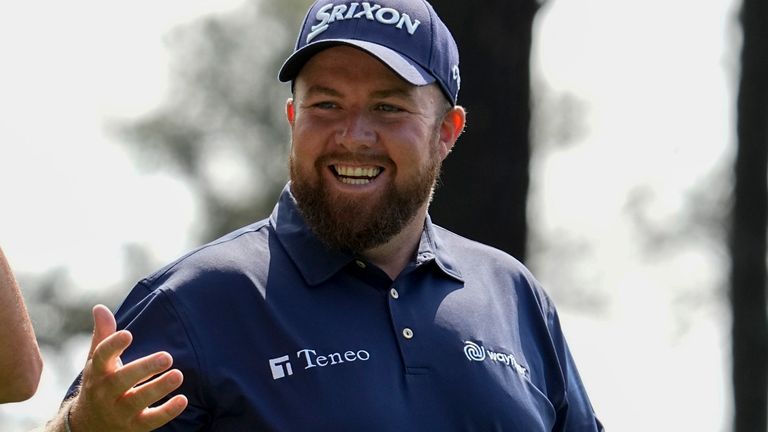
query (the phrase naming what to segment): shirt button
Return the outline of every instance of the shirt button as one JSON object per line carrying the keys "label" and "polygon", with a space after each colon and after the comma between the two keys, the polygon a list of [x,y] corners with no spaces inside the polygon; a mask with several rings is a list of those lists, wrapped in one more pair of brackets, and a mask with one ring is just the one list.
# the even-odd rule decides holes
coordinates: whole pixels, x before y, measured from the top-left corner
{"label": "shirt button", "polygon": [[409,340],[413,338],[414,334],[412,330],[409,328],[404,328],[402,332],[403,336],[407,339]]}
{"label": "shirt button", "polygon": [[399,294],[397,290],[394,288],[393,287],[390,291],[390,294],[393,299],[397,299],[399,298]]}
{"label": "shirt button", "polygon": [[366,268],[366,264],[363,261],[359,260],[355,260],[355,263],[358,267],[362,269]]}

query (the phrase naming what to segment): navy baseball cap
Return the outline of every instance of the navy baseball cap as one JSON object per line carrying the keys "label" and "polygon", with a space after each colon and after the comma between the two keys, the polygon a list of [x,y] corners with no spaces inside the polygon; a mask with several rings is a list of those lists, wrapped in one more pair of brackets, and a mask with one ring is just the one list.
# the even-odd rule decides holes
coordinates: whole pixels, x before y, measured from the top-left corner
{"label": "navy baseball cap", "polygon": [[338,45],[350,45],[363,50],[379,59],[407,82],[419,86],[436,82],[451,103],[456,105],[460,82],[458,47],[450,32],[429,3],[424,0],[382,0],[366,2],[357,2],[338,0],[317,0],[310,8],[305,18],[293,53],[282,66],[278,76],[280,81],[287,82],[295,79],[306,62],[321,50]]}

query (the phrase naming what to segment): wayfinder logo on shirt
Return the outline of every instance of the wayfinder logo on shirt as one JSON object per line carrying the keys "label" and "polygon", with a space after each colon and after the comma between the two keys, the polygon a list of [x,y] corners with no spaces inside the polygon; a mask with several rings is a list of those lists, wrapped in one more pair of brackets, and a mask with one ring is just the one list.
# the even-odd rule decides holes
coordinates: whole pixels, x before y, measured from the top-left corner
{"label": "wayfinder logo on shirt", "polygon": [[[312,349],[302,349],[296,353],[296,361],[301,365],[303,365],[305,370],[317,367],[323,368],[324,367],[333,366],[356,361],[368,361],[370,358],[370,353],[365,350],[348,350],[344,352],[338,352],[322,354],[318,354],[316,350]],[[276,380],[288,376],[293,375],[293,370],[289,355],[285,355],[277,358],[270,359],[269,363],[273,379]]]}
{"label": "wayfinder logo on shirt", "polygon": [[518,374],[527,377],[528,375],[528,370],[523,366],[518,363],[514,355],[505,353],[500,353],[488,350],[483,346],[471,341],[465,341],[464,352],[467,358],[471,361],[478,362],[482,362],[487,360],[503,364],[514,368]]}

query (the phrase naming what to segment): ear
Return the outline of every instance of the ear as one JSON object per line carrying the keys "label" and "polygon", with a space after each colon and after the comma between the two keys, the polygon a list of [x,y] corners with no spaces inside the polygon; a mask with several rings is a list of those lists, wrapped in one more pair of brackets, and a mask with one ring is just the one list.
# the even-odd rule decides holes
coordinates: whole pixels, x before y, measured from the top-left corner
{"label": "ear", "polygon": [[440,127],[440,137],[441,159],[443,159],[449,154],[465,127],[466,121],[466,113],[463,107],[457,105],[450,109],[443,117]]}
{"label": "ear", "polygon": [[295,114],[295,107],[293,98],[288,98],[286,102],[286,116],[288,123],[292,126],[294,125],[296,112]]}

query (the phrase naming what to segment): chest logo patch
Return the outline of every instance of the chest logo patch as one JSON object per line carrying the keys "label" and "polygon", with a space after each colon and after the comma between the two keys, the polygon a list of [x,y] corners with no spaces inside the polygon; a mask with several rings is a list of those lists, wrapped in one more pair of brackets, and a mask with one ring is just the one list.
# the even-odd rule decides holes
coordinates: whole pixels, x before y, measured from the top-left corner
{"label": "chest logo patch", "polygon": [[[293,359],[298,365],[303,366],[303,370],[315,368],[321,368],[359,361],[365,362],[369,360],[371,356],[369,352],[363,349],[357,350],[348,350],[344,352],[338,352],[319,354],[315,349],[302,349],[296,353]],[[293,374],[292,356],[286,355],[268,360],[273,380],[284,378]]]}
{"label": "chest logo patch", "polygon": [[528,378],[529,374],[528,369],[519,363],[513,354],[492,351],[487,349],[483,346],[471,341],[465,341],[464,349],[464,353],[470,362],[486,362],[486,361],[498,363],[512,368],[519,374],[524,377]]}

